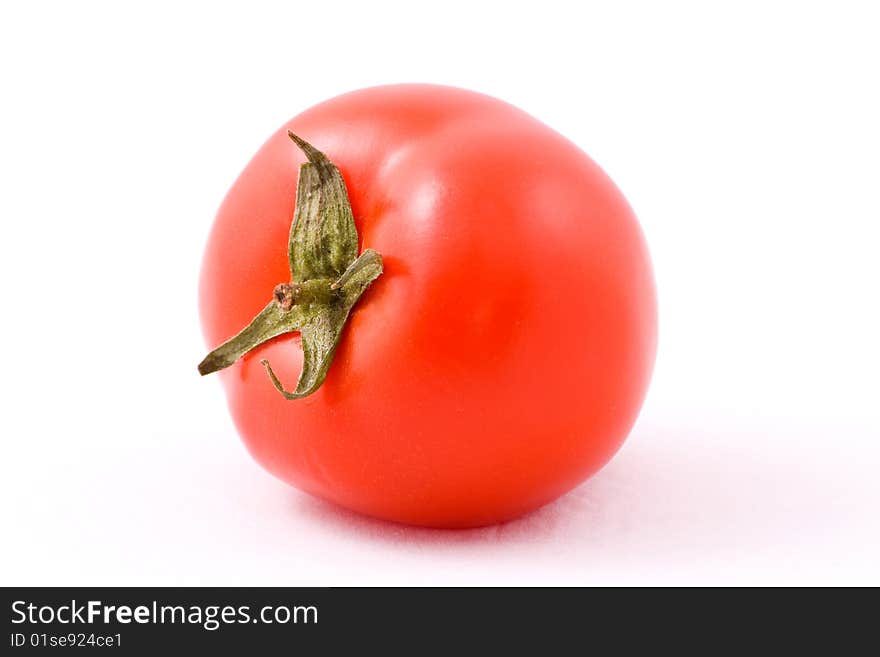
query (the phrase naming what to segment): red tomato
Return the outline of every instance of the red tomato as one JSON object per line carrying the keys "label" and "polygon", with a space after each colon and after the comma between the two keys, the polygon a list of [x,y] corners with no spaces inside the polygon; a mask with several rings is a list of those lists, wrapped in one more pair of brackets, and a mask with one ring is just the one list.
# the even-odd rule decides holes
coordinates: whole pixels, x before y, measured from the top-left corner
{"label": "red tomato", "polygon": [[295,205],[298,168],[306,159],[286,135],[289,128],[325,153],[339,167],[347,186],[362,246],[382,253],[385,270],[355,306],[324,385],[309,397],[289,402],[276,391],[259,361],[268,358],[282,382],[294,384],[303,364],[299,334],[284,335],[257,348],[220,373],[235,423],[253,457],[279,478],[318,497],[378,518],[435,527],[470,527],[505,521],[548,503],[596,472],[619,448],[635,420],[648,386],[656,347],[656,301],[650,261],[640,228],[627,202],[606,174],[577,146],[521,110],[485,95],[443,86],[398,84],[344,94],[305,111],[278,130],[251,160],[222,203],[206,249],[200,284],[200,307],[205,337],[212,348],[239,331],[266,305],[276,284],[289,280],[287,241]]}

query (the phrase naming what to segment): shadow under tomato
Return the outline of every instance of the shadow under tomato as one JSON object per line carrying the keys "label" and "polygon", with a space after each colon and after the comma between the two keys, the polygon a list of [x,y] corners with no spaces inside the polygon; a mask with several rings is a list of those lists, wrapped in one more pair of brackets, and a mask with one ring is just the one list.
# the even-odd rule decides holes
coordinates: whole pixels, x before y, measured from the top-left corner
{"label": "shadow under tomato", "polygon": [[[292,512],[335,534],[343,534],[392,547],[429,547],[435,550],[471,550],[491,546],[534,552],[534,559],[555,560],[561,567],[610,559],[638,562],[648,553],[652,558],[674,562],[697,559],[727,558],[800,544],[822,535],[846,507],[846,495],[835,494],[823,476],[820,462],[803,462],[795,467],[765,459],[738,446],[737,435],[715,429],[678,431],[647,427],[636,430],[620,453],[597,475],[551,504],[512,521],[477,529],[451,530],[413,527],[374,519],[298,493],[292,499]],[[497,548],[487,554],[498,555]]]}

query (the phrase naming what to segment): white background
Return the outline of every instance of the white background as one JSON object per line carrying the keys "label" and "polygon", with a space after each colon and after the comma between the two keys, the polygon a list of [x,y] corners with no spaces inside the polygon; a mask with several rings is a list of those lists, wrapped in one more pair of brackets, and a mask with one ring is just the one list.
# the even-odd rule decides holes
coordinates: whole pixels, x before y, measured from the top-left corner
{"label": "white background", "polygon": [[[217,4],[6,3],[0,11],[0,189],[3,365],[0,578],[1,584],[251,584],[258,585],[469,584],[880,584],[880,384],[878,380],[880,204],[880,23],[871,3],[529,3],[330,2],[244,3],[237,10]],[[652,249],[660,295],[660,352],[648,402],[625,448],[600,474],[554,504],[516,522],[479,530],[451,532],[408,528],[367,519],[309,498],[268,476],[248,457],[230,422],[219,383],[194,371],[204,352],[196,309],[196,284],[202,249],[216,208],[229,185],[263,140],[287,118],[318,101],[354,88],[402,80],[447,83],[483,91],[519,105],[581,145],[612,175],[639,214]]]}

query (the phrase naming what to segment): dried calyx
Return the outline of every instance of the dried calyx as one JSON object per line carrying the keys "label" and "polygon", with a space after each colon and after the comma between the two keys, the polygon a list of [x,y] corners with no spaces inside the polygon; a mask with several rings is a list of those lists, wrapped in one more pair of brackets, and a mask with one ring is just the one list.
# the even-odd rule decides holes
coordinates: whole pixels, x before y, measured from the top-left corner
{"label": "dried calyx", "polygon": [[344,180],[335,165],[322,153],[293,133],[287,133],[309,160],[300,167],[295,210],[288,245],[291,280],[277,285],[267,306],[239,333],[208,354],[197,369],[203,375],[228,367],[250,350],[277,336],[299,330],[302,336],[303,366],[296,388],[291,392],[285,389],[266,360],[261,361],[276,389],[287,399],[297,399],[313,393],[324,381],[350,311],[365,290],[383,271],[382,257],[375,251],[367,249],[358,256],[358,237]]}

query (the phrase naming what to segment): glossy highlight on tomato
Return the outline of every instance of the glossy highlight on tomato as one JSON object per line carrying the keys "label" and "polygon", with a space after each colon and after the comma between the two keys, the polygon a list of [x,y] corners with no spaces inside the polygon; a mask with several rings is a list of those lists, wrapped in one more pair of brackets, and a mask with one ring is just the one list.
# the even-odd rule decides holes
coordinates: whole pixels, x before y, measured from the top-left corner
{"label": "glossy highlight on tomato", "polygon": [[290,401],[277,393],[260,362],[268,359],[281,380],[295,382],[304,361],[297,333],[267,341],[220,373],[233,420],[253,457],[275,476],[317,497],[378,518],[433,527],[472,527],[505,521],[546,504],[584,481],[612,457],[631,429],[646,394],[656,351],[656,300],[651,265],[643,235],[631,208],[608,176],[578,147],[522,110],[483,94],[435,85],[393,85],[360,90],[328,100],[294,117],[269,138],[239,176],[219,209],[204,255],[200,284],[200,311],[207,344],[212,348],[239,332],[269,302],[274,286],[289,279],[287,245],[303,154],[288,139],[289,129],[325,153],[344,177],[361,245],[381,253],[385,270],[354,306],[324,384],[307,397]]}

